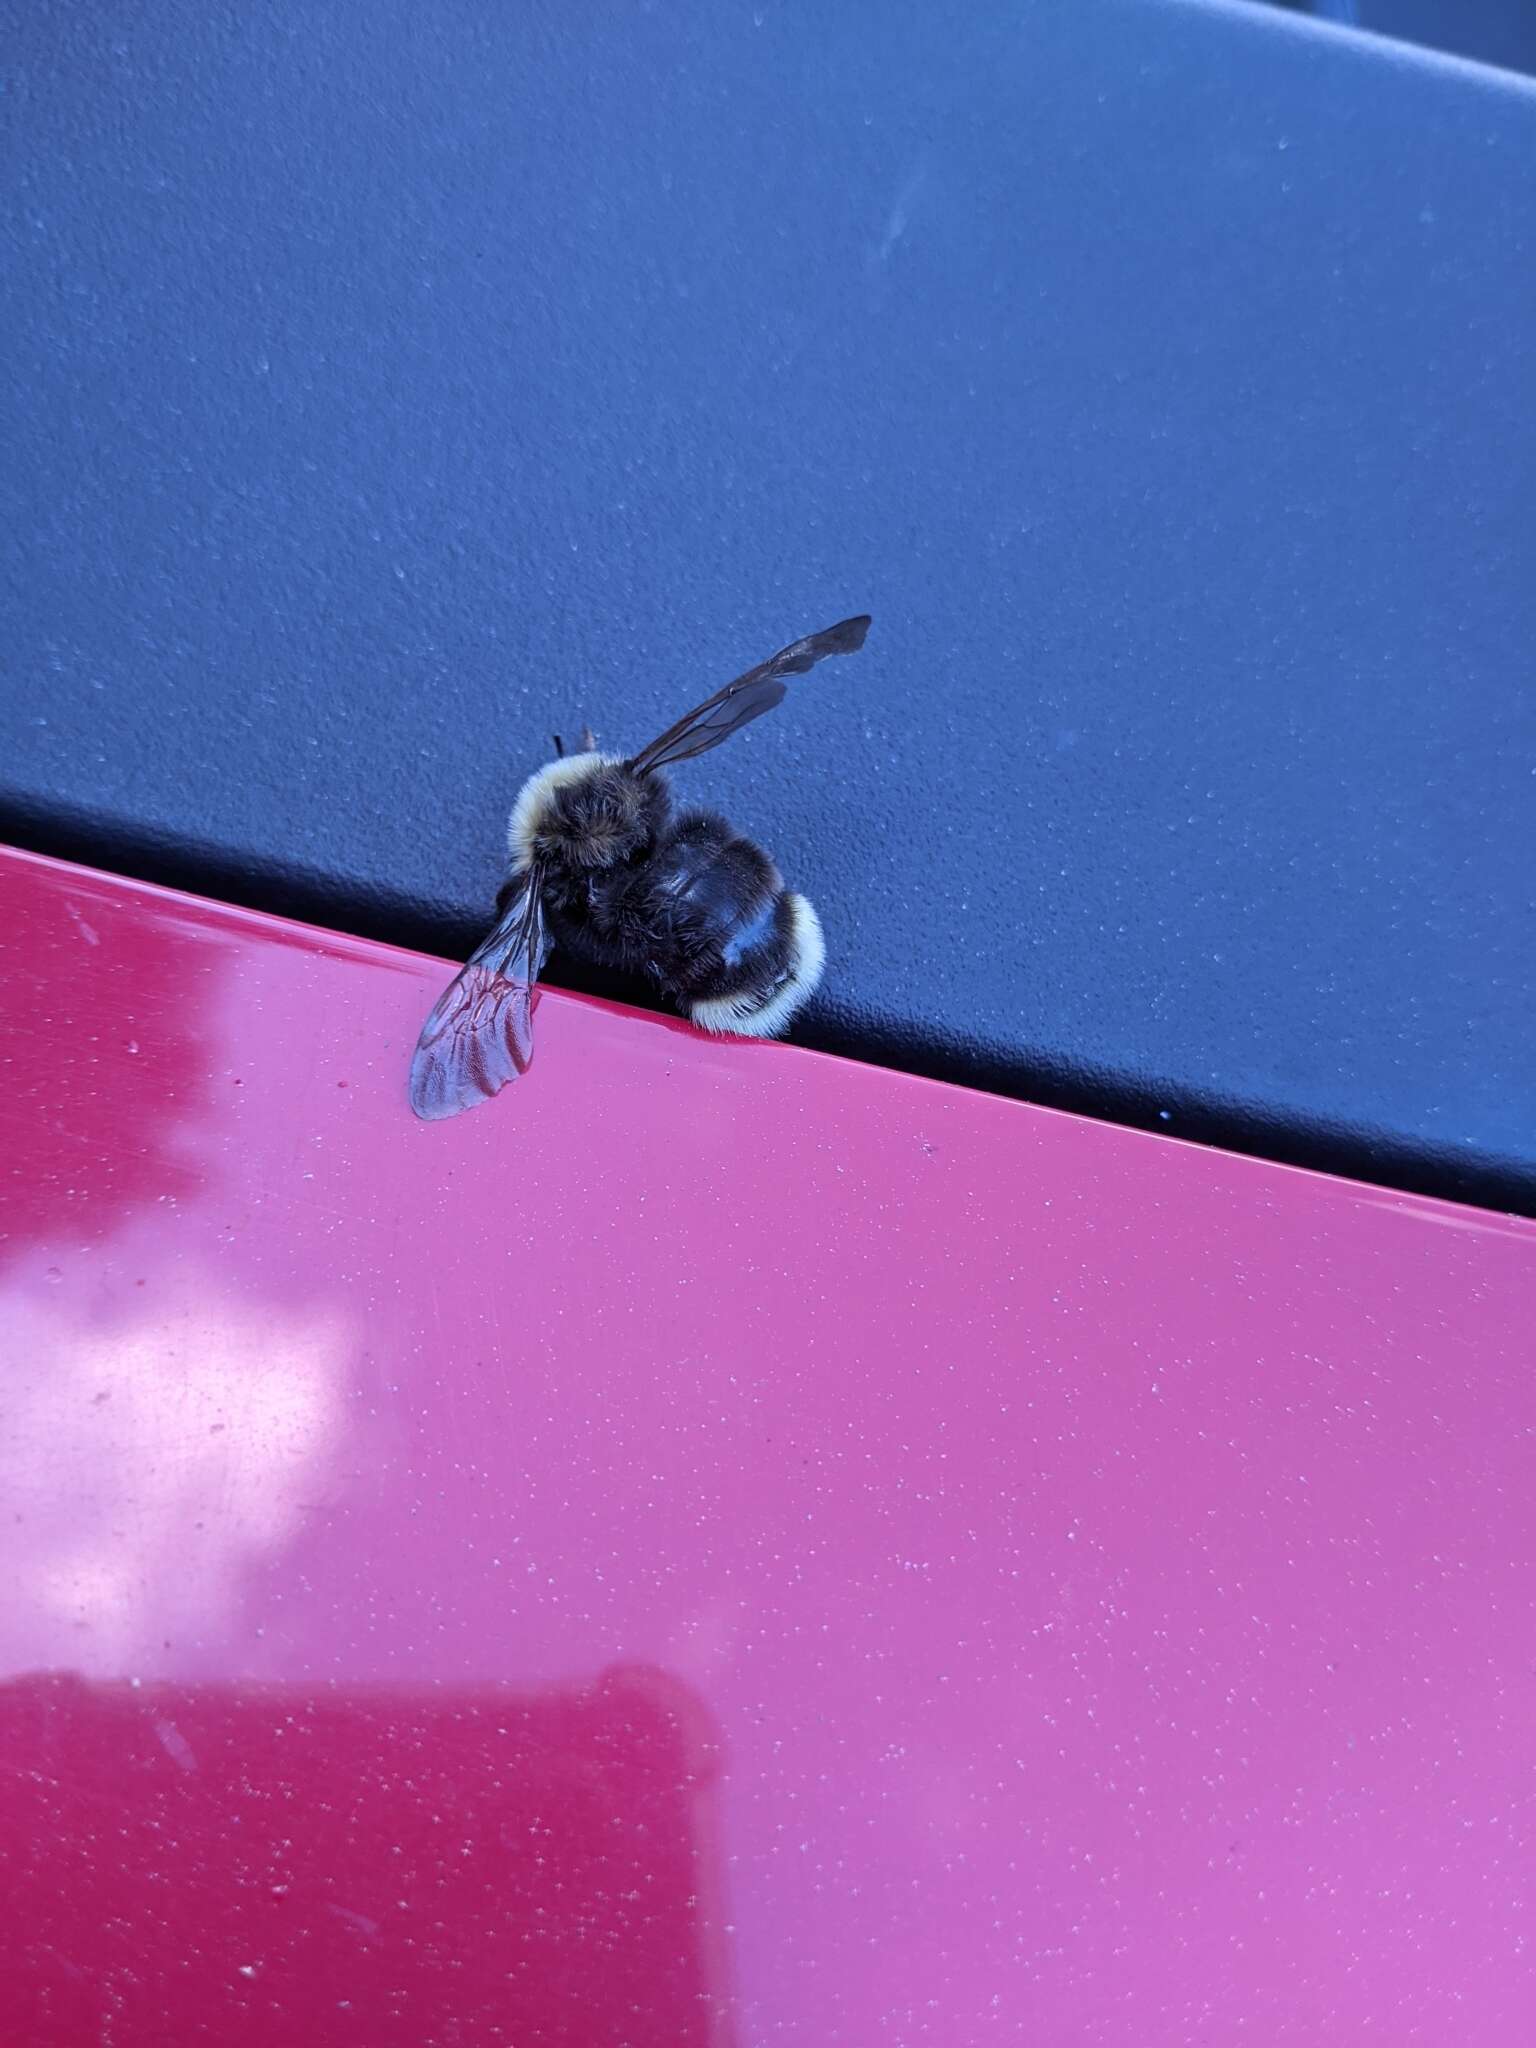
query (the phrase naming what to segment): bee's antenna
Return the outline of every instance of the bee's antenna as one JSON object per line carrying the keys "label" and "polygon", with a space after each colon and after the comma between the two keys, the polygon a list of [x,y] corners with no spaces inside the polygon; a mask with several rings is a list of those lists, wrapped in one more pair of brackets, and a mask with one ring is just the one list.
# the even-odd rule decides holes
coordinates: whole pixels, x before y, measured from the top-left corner
{"label": "bee's antenna", "polygon": [[557,758],[563,758],[565,750],[561,736],[557,734],[552,735]]}
{"label": "bee's antenna", "polygon": [[581,732],[580,743],[581,749],[586,752],[596,751],[597,739],[589,724],[584,724]]}

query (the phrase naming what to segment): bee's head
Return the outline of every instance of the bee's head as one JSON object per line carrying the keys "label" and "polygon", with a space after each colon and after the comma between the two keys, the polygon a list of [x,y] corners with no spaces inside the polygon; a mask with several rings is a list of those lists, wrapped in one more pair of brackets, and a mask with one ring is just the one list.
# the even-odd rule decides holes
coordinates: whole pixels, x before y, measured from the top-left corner
{"label": "bee's head", "polygon": [[569,869],[606,870],[642,852],[665,824],[670,802],[665,784],[657,774],[637,775],[619,759],[592,752],[562,757],[536,772],[521,790],[510,821],[509,846],[515,862],[524,867],[537,855]]}

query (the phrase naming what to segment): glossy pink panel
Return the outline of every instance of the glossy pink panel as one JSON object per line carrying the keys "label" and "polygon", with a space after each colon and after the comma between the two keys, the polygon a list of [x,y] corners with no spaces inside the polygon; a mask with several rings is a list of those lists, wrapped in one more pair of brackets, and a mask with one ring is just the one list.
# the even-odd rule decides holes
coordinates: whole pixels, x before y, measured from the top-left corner
{"label": "glossy pink panel", "polygon": [[0,2032],[25,2043],[723,2044],[1397,2042],[1528,2044],[1536,2027],[1532,1860],[1536,1838],[1536,1229],[774,1047],[712,1044],[662,1020],[550,995],[533,1073],[487,1109],[430,1127],[405,1110],[406,1055],[445,970],[429,961],[14,855],[0,860],[0,1314],[0,1527]]}

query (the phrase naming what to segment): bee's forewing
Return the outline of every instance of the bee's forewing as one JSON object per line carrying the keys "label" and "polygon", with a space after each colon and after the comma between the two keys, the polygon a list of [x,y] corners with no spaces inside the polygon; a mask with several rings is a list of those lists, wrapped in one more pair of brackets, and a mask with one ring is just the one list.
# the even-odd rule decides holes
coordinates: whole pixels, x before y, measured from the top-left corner
{"label": "bee's forewing", "polygon": [[520,890],[513,894],[496,926],[434,1006],[422,1030],[410,1065],[409,1098],[417,1117],[440,1121],[489,1098],[527,1069],[532,1057],[534,991],[548,951],[538,871],[529,871]]}
{"label": "bee's forewing", "polygon": [[721,744],[747,723],[775,707],[786,696],[786,677],[806,672],[827,656],[853,653],[862,648],[871,618],[860,614],[788,645],[693,709],[631,760],[630,766],[641,773],[695,757]]}

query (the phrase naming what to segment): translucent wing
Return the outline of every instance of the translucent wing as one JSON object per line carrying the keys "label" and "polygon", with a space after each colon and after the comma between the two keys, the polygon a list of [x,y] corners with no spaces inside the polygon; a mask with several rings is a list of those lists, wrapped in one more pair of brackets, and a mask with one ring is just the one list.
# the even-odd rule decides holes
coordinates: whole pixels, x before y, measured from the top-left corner
{"label": "translucent wing", "polygon": [[532,1057],[534,988],[549,950],[541,901],[542,869],[537,861],[520,879],[496,925],[434,1007],[425,1024],[412,1059],[409,1082],[410,1103],[417,1116],[431,1121],[446,1118],[489,1098],[527,1069]]}
{"label": "translucent wing", "polygon": [[869,615],[860,615],[794,642],[733,681],[669,728],[628,764],[639,773],[691,759],[721,744],[746,724],[776,706],[786,694],[786,677],[808,671],[825,657],[859,651],[871,622]]}

